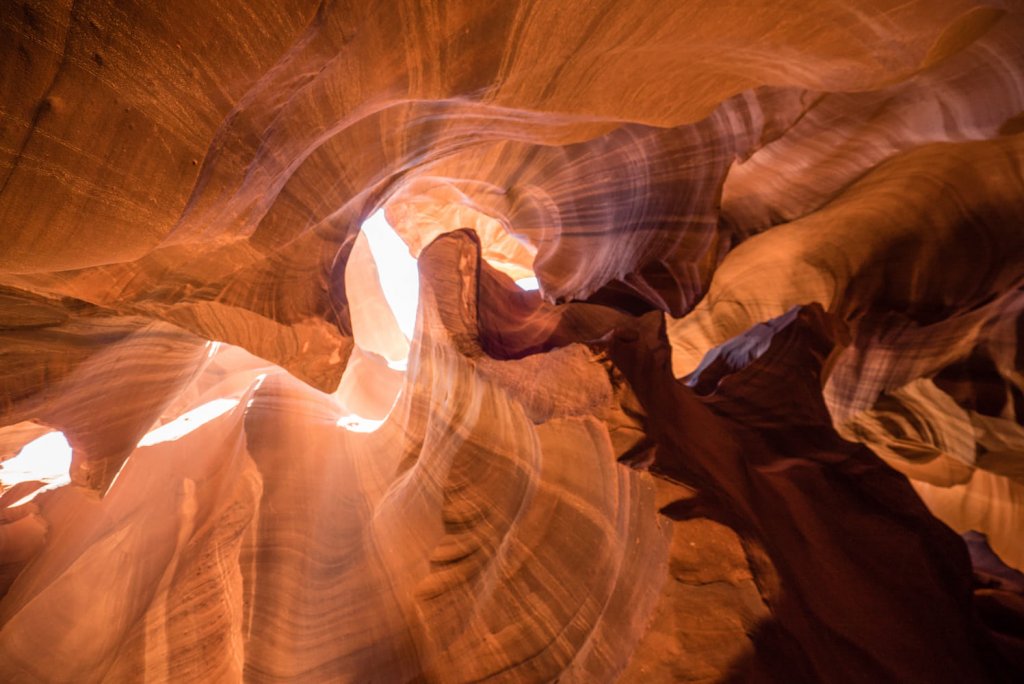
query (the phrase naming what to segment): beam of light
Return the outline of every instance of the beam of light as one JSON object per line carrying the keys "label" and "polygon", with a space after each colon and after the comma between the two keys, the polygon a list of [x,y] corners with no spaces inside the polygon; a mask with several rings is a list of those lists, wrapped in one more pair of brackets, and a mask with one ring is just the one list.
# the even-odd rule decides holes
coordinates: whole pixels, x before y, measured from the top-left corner
{"label": "beam of light", "polygon": [[69,473],[72,456],[72,449],[62,432],[54,431],[41,436],[23,446],[16,456],[0,464],[0,482],[5,488],[21,482],[38,480],[56,485],[70,483]]}
{"label": "beam of light", "polygon": [[405,336],[411,340],[414,333],[419,296],[419,279],[416,259],[411,256],[407,246],[387,222],[383,209],[379,209],[362,223],[362,230],[367,238],[371,253],[376,263],[384,296],[394,315],[399,327]]}
{"label": "beam of light", "polygon": [[189,433],[206,423],[228,412],[238,405],[239,399],[227,399],[223,398],[213,400],[187,412],[175,419],[146,434],[138,443],[139,447],[151,446],[159,443],[176,440]]}
{"label": "beam of light", "polygon": [[525,278],[521,278],[515,281],[515,284],[522,289],[529,291],[539,289],[539,283],[537,277],[527,277]]}

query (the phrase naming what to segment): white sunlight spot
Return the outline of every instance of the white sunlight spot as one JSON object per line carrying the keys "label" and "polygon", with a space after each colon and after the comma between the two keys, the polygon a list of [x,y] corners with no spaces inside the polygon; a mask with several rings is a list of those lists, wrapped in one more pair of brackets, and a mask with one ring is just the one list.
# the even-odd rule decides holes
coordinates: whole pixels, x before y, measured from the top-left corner
{"label": "white sunlight spot", "polygon": [[206,423],[228,412],[238,405],[239,399],[215,399],[185,413],[174,420],[161,426],[145,435],[138,444],[139,447],[151,446],[163,442],[176,440],[189,433]]}
{"label": "white sunlight spot", "polygon": [[407,338],[411,340],[414,333],[419,294],[419,279],[416,259],[411,256],[407,246],[387,222],[383,209],[379,209],[362,224],[362,229],[367,238],[371,253],[376,263],[384,296],[396,319],[399,327]]}
{"label": "white sunlight spot", "polygon": [[383,424],[385,420],[374,420],[362,417],[357,414],[348,414],[343,416],[337,421],[337,425],[349,431],[366,433],[373,432]]}
{"label": "white sunlight spot", "polygon": [[68,474],[72,457],[72,449],[61,431],[54,431],[41,436],[23,446],[16,456],[0,464],[0,482],[6,487],[22,482],[37,480],[57,484],[65,484],[71,481]]}
{"label": "white sunlight spot", "polygon": [[516,280],[515,284],[523,290],[535,290],[539,289],[539,283],[537,277],[527,277]]}

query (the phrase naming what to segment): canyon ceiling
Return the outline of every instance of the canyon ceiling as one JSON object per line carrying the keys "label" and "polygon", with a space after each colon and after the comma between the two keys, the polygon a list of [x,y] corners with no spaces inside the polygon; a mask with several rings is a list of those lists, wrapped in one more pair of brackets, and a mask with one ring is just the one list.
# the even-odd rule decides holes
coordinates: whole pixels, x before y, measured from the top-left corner
{"label": "canyon ceiling", "polygon": [[[7,0],[0,9],[0,682],[1024,682],[1024,5],[1018,0],[528,0],[282,1]],[[415,330],[407,336],[370,225],[393,228],[419,266]]]}

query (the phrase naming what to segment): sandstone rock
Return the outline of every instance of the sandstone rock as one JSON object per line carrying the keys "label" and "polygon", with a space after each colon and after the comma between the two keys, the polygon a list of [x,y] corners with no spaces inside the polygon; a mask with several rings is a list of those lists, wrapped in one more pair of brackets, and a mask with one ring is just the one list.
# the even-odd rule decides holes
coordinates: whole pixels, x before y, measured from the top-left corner
{"label": "sandstone rock", "polygon": [[[0,681],[698,682],[725,681],[934,682],[1019,681],[1024,674],[1024,378],[1020,354],[1024,299],[1024,8],[1017,0],[672,2],[332,2],[136,3],[58,0],[4,3],[0,17]],[[369,219],[387,222],[419,267],[414,331],[390,305],[387,270],[361,226]],[[37,451],[60,440],[71,463]]]}

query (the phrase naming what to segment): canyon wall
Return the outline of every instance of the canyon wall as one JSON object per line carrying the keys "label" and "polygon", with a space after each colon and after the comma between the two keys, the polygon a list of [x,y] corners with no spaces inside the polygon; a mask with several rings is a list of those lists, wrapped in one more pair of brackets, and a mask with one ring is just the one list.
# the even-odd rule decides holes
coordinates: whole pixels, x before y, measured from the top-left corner
{"label": "canyon wall", "polygon": [[[0,680],[16,682],[233,681],[464,682],[1015,682],[1024,677],[1024,11],[1018,0],[481,1],[137,2],[48,0],[3,3],[0,20]],[[415,331],[405,334],[362,224],[380,214],[419,264]],[[31,447],[61,434],[71,461],[50,473]]]}

